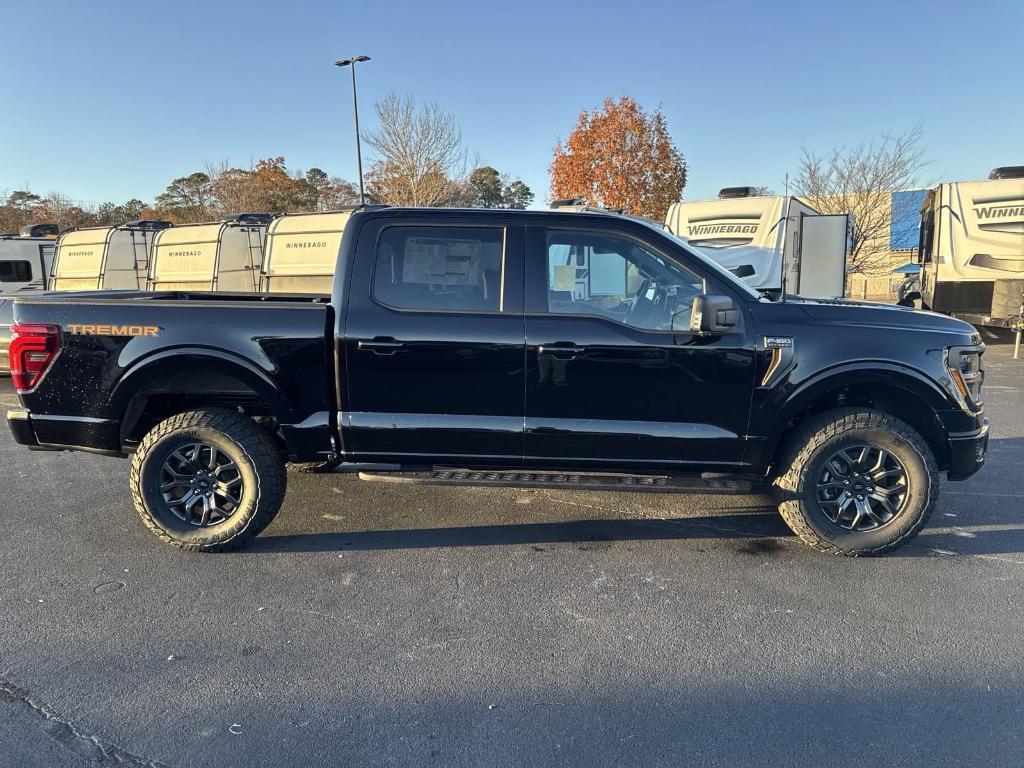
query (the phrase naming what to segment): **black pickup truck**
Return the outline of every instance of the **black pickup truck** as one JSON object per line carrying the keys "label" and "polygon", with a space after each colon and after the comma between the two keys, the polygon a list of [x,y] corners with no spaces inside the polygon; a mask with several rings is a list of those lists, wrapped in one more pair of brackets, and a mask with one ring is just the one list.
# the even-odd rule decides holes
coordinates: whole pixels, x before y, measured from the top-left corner
{"label": "black pickup truck", "polygon": [[343,232],[332,297],[157,293],[18,298],[10,357],[22,407],[7,413],[16,441],[37,450],[82,450],[131,458],[130,489],[142,521],[163,540],[189,550],[225,550],[241,545],[267,526],[283,503],[288,463],[405,482],[572,487],[590,489],[727,493],[774,489],[782,516],[801,539],[826,554],[881,554],[906,542],[925,524],[937,501],[940,472],[957,481],[979,470],[989,435],[981,397],[983,344],[972,326],[944,316],[904,308],[842,301],[768,300],[657,226],[615,213],[384,208],[357,210]]}

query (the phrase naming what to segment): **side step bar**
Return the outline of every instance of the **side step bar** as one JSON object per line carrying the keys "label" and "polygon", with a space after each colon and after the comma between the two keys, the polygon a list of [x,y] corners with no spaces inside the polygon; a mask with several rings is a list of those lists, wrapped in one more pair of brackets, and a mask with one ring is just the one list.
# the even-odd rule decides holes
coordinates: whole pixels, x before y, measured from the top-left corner
{"label": "side step bar", "polygon": [[357,474],[361,480],[390,483],[506,487],[520,487],[631,491],[714,494],[741,494],[768,490],[748,480],[715,477],[707,478],[696,476],[577,472],[547,472],[520,470],[500,471],[447,468],[419,471],[361,471]]}

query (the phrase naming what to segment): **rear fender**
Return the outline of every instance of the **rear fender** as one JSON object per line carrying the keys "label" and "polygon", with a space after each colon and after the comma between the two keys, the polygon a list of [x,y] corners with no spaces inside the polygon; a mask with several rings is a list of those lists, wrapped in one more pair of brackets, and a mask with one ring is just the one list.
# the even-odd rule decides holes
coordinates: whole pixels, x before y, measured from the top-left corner
{"label": "rear fender", "polygon": [[230,376],[252,390],[267,406],[280,423],[293,423],[294,415],[291,405],[284,399],[268,376],[247,360],[215,350],[200,348],[177,348],[160,352],[138,361],[120,378],[111,393],[110,407],[113,414],[123,417],[133,397],[150,384],[160,379],[192,368]]}

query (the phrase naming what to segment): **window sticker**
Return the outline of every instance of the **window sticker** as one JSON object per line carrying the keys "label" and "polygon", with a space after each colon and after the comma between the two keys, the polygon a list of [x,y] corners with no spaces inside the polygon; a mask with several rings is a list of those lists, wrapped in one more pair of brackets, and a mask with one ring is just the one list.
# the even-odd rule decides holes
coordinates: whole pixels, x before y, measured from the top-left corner
{"label": "window sticker", "polygon": [[557,291],[573,291],[575,287],[577,268],[573,265],[555,265],[553,272],[553,281],[552,290]]}
{"label": "window sticker", "polygon": [[479,281],[480,257],[480,240],[411,237],[406,240],[404,253],[402,283],[409,283],[435,285],[476,285]]}

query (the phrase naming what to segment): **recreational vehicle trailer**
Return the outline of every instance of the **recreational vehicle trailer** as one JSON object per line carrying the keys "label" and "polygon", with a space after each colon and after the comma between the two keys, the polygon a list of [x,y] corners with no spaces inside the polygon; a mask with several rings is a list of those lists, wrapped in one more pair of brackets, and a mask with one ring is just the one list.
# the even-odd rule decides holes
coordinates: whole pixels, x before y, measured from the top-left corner
{"label": "recreational vehicle trailer", "polygon": [[260,272],[265,234],[272,215],[259,213],[246,213],[227,216],[219,221],[177,226],[159,231],[153,240],[147,285],[149,291],[172,291],[181,290],[238,292],[253,293],[259,290]]}
{"label": "recreational vehicle trailer", "polygon": [[0,376],[9,373],[9,364],[7,352],[10,342],[10,327],[12,322],[13,308],[12,299],[14,295],[29,291],[45,290],[47,276],[52,265],[55,242],[58,232],[57,224],[39,224],[23,226],[18,234],[8,233],[0,234]]}
{"label": "recreational vehicle trailer", "polygon": [[38,224],[23,226],[18,234],[0,234],[0,294],[7,294],[25,290],[41,290],[46,288],[46,278],[51,267],[58,230],[57,226],[52,224]]}
{"label": "recreational vehicle trailer", "polygon": [[151,245],[157,233],[173,225],[169,222],[152,220],[133,221],[116,227],[96,227],[68,230],[57,241],[53,268],[48,287],[54,291],[72,291],[145,288]]}
{"label": "recreational vehicle trailer", "polygon": [[935,311],[952,315],[976,325],[999,327],[1015,327],[1020,321],[1022,297],[1024,290],[1024,166],[996,168],[987,180],[943,183],[928,192],[921,208],[920,244],[922,305]]}
{"label": "recreational vehicle trailer", "polygon": [[266,293],[277,294],[285,293],[328,294],[332,292],[333,278],[342,236],[346,225],[353,212],[362,206],[326,212],[314,213],[284,214],[275,218],[268,226],[261,278],[261,290]]}
{"label": "recreational vehicle trailer", "polygon": [[843,296],[845,289],[846,255],[849,224],[849,215],[824,215],[794,197],[757,195],[753,187],[733,187],[722,189],[717,200],[675,202],[668,211],[664,225],[674,234],[686,240],[755,289],[772,294],[787,293],[813,298],[833,298]]}

